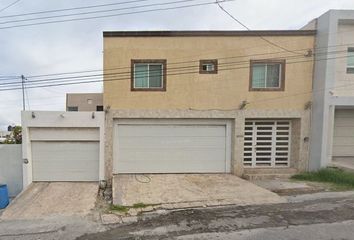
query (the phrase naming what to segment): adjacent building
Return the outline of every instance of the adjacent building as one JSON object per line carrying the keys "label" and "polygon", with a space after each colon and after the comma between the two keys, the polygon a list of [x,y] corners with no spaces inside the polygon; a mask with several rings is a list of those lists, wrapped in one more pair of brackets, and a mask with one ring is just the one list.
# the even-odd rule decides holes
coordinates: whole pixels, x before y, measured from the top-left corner
{"label": "adjacent building", "polygon": [[66,96],[66,111],[103,111],[103,94],[101,93],[67,93]]}
{"label": "adjacent building", "polygon": [[317,31],[315,51],[315,63],[314,70],[313,93],[311,133],[310,170],[315,170],[333,164],[341,164],[341,163],[354,165],[354,10],[331,10],[310,22],[304,29],[312,29]]}
{"label": "adjacent building", "polygon": [[6,140],[9,135],[10,137],[11,131],[0,131],[0,143],[4,142]]}

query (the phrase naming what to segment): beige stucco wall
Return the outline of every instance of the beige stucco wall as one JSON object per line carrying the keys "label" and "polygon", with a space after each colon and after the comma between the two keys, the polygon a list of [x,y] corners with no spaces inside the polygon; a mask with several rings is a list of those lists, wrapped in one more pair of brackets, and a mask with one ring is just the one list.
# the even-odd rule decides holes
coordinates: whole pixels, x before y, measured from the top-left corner
{"label": "beige stucco wall", "polygon": [[[313,66],[312,57],[304,57],[306,50],[313,48],[314,36],[269,36],[265,38],[288,49],[297,50],[300,56],[294,57],[294,53],[285,52],[277,47],[273,46],[256,36],[247,36],[217,37],[104,37],[104,65],[105,73],[120,73],[116,75],[106,75],[104,85],[104,105],[109,106],[113,109],[195,109],[199,110],[216,109],[238,109],[241,102],[245,100],[249,102],[248,109],[304,109],[304,105],[311,99],[311,95]],[[130,63],[131,59],[167,59],[167,92],[130,92]],[[286,70],[285,91],[259,92],[249,92],[249,60],[254,59],[265,59],[267,58],[287,59]],[[219,59],[219,73],[215,75],[199,74],[199,59]],[[180,74],[187,71],[192,73]],[[173,64],[177,62],[185,62],[178,64]]]}
{"label": "beige stucco wall", "polygon": [[346,56],[347,54],[347,49],[352,46],[354,39],[354,23],[350,24],[338,24],[337,45],[339,45],[335,48],[330,48],[329,51],[333,52],[338,51],[337,54],[332,54],[327,57],[332,58],[336,58],[335,61],[336,70],[335,75],[335,88],[330,90],[332,91],[334,96],[354,96],[354,74],[346,74],[347,60]]}
{"label": "beige stucco wall", "polygon": [[[76,106],[78,107],[78,111],[96,111],[96,107],[98,106],[102,106],[103,104],[103,94],[101,93],[68,93],[66,96],[66,110],[69,106],[71,107]],[[92,100],[91,105],[88,101],[89,99]]]}

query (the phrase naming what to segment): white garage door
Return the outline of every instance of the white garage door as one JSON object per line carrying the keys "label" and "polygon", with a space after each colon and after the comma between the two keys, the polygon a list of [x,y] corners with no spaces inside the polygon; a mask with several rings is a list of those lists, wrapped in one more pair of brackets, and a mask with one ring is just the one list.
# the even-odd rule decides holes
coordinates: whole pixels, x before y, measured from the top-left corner
{"label": "white garage door", "polygon": [[336,110],[335,115],[334,127],[333,148],[333,157],[343,157],[354,156],[354,110],[346,110]]}
{"label": "white garage door", "polygon": [[230,172],[230,130],[229,125],[224,121],[206,122],[189,120],[176,122],[167,120],[133,121],[118,122],[115,128],[114,155],[114,173],[205,173]]}
{"label": "white garage door", "polygon": [[33,181],[98,181],[99,167],[99,142],[40,142],[32,142],[33,177]]}

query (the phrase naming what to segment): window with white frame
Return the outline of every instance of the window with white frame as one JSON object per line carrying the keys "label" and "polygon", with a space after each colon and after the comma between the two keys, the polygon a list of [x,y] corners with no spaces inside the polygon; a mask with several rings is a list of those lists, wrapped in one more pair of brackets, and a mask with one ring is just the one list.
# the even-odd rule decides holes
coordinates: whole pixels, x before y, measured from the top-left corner
{"label": "window with white frame", "polygon": [[352,74],[354,74],[354,48],[352,47],[350,48],[348,48],[347,59],[347,73]]}
{"label": "window with white frame", "polygon": [[132,90],[162,90],[162,91],[166,89],[166,60],[132,60]]}
{"label": "window with white frame", "polygon": [[268,61],[251,61],[250,78],[250,90],[284,90],[285,62],[283,61],[277,61],[272,60]]}

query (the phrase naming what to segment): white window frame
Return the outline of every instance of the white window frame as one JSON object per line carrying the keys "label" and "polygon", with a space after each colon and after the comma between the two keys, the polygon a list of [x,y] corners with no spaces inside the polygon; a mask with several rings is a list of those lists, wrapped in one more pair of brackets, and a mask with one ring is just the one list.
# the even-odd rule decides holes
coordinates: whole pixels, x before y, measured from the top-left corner
{"label": "white window frame", "polygon": [[[265,68],[265,74],[264,79],[265,83],[265,87],[253,87],[253,79],[254,75],[252,74],[252,82],[251,82],[253,90],[254,89],[279,89],[283,86],[281,85],[282,79],[282,64],[280,63],[254,63],[252,66],[252,72],[253,74],[253,67],[256,66],[264,66]],[[266,86],[267,84],[267,66],[270,65],[278,65],[279,67],[278,86],[276,87],[270,87]]]}
{"label": "white window frame", "polygon": [[354,58],[354,48],[352,47],[351,47],[347,49],[347,67],[346,65],[347,72],[346,70],[347,74],[353,74],[354,72],[354,63],[353,65],[349,65],[348,62],[349,58]]}
{"label": "white window frame", "polygon": [[[162,63],[134,63],[134,79],[133,77],[134,84],[133,82],[134,89],[163,89],[164,87],[164,80],[163,82],[164,75],[163,77],[164,71],[164,64]],[[148,68],[147,69],[148,86],[146,87],[137,87],[136,84],[136,70],[135,66],[137,65],[147,65]],[[150,65],[161,65],[161,86],[159,87],[150,87]]]}

